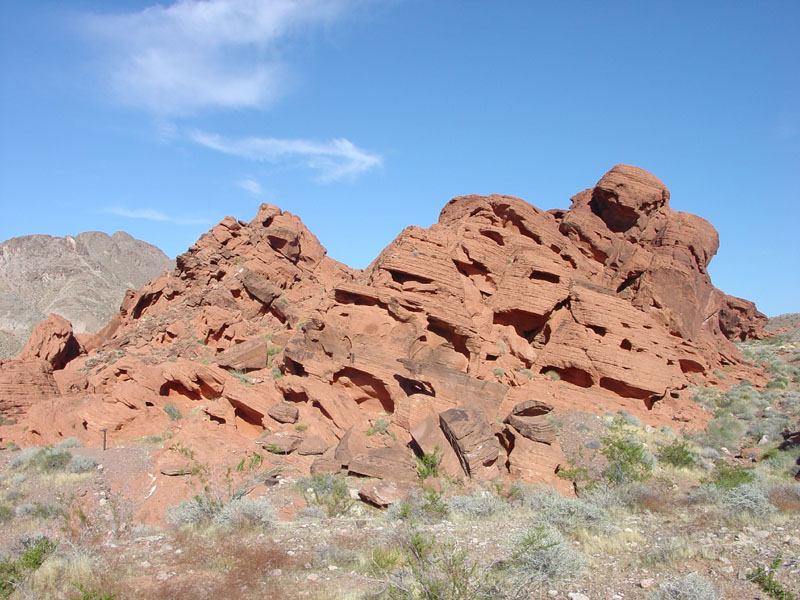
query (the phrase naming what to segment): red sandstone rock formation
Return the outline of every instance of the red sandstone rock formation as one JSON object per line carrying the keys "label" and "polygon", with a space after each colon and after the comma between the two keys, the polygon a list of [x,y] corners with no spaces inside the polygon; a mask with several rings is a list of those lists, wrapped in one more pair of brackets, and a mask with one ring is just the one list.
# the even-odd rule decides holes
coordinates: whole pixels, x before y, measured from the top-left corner
{"label": "red sandstone rock formation", "polygon": [[[442,472],[467,477],[511,476],[569,486],[554,476],[564,459],[545,413],[576,409],[599,412],[624,409],[648,423],[701,427],[709,417],[683,393],[690,384],[717,382],[715,369],[726,370],[730,382],[743,368],[732,340],[758,337],[767,319],[749,302],[726,296],[712,286],[706,267],[718,248],[717,231],[701,218],[669,209],[669,191],[657,177],[634,167],[619,164],[593,187],[574,196],[570,210],[542,211],[517,198],[496,195],[456,197],[443,208],[438,222],[429,228],[408,227],[363,271],[353,270],[325,256],[325,249],[297,217],[265,204],[249,224],[227,217],[177,259],[177,269],[126,295],[120,313],[85,346],[89,353],[67,363],[58,379],[63,399],[57,430],[41,419],[34,427],[45,442],[67,433],[93,439],[104,426],[115,439],[162,432],[170,423],[163,407],[170,402],[186,415],[201,415],[171,425],[185,443],[204,448],[200,453],[221,461],[221,448],[247,448],[268,429],[265,442],[283,463],[314,473],[348,469],[351,473],[403,481],[414,477],[413,451],[442,454]],[[38,363],[34,396],[59,394],[45,363]],[[1,366],[0,389],[16,390],[23,378],[16,364]],[[42,348],[54,368],[64,366],[48,342],[32,341],[30,347]],[[14,405],[31,421],[37,414],[27,399]],[[173,456],[164,458],[165,470],[175,472]],[[66,401],[79,392],[82,399],[75,407]],[[20,433],[12,428],[1,434],[7,439]]]}

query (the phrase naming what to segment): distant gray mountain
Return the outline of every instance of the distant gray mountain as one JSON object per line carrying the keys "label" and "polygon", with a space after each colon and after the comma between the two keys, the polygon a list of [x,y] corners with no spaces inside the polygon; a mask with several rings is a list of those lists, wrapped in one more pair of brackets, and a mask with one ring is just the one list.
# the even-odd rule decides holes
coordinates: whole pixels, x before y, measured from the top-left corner
{"label": "distant gray mountain", "polygon": [[137,289],[163,271],[174,267],[174,262],[155,246],[136,239],[124,232],[116,232],[111,236],[101,232],[87,232],[61,238],[44,235],[21,236],[0,243],[0,358],[14,356],[24,346],[34,326],[52,312],[71,320],[76,333],[93,333],[99,331],[118,310],[127,288]]}

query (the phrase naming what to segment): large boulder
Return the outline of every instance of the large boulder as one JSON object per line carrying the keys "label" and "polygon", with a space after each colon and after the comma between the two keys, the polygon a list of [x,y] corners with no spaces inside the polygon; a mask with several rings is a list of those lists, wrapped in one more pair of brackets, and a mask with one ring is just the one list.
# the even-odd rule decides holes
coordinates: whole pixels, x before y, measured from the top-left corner
{"label": "large boulder", "polygon": [[497,467],[497,462],[500,455],[501,447],[495,436],[492,428],[487,421],[479,407],[467,405],[445,411],[439,415],[441,428],[450,444],[457,454],[465,473],[472,478],[484,478],[489,479],[499,474]]}

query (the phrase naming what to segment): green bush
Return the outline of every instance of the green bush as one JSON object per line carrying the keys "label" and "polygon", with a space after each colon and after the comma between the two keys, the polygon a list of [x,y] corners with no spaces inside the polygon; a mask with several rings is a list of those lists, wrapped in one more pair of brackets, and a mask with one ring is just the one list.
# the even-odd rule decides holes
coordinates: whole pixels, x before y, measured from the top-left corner
{"label": "green bush", "polygon": [[386,516],[387,520],[397,520],[409,522],[429,522],[440,521],[448,516],[448,506],[442,499],[442,494],[433,490],[425,490],[420,492],[410,493],[404,500],[393,503],[387,511]]}
{"label": "green bush", "polygon": [[731,465],[724,461],[718,461],[712,474],[710,482],[723,489],[731,489],[740,485],[751,483],[755,480],[756,475],[753,469],[737,465]]}
{"label": "green bush", "polygon": [[658,457],[660,461],[664,462],[676,467],[683,468],[692,468],[696,466],[698,462],[697,456],[689,447],[686,441],[676,440],[672,443],[659,449]]}
{"label": "green bush", "polygon": [[420,479],[424,480],[429,477],[438,477],[439,473],[439,468],[441,464],[442,456],[441,452],[438,446],[436,446],[432,454],[425,453],[420,457],[416,457],[417,469]]}
{"label": "green bush", "polygon": [[345,513],[349,510],[353,503],[346,480],[339,476],[332,474],[315,474],[308,478],[301,479],[297,485],[308,504],[315,504],[325,508],[329,517],[334,517]]}
{"label": "green bush", "polygon": [[22,544],[25,546],[24,552],[15,560],[7,559],[0,561],[0,598],[9,598],[15,590],[16,586],[25,581],[31,573],[37,570],[48,556],[56,549],[58,543],[45,537],[40,537]]}
{"label": "green bush", "polygon": [[614,485],[620,485],[634,481],[644,481],[650,478],[655,462],[654,458],[644,447],[641,443],[632,438],[623,438],[620,434],[602,439],[604,446],[601,452],[608,460],[608,465],[602,474],[608,482]]}

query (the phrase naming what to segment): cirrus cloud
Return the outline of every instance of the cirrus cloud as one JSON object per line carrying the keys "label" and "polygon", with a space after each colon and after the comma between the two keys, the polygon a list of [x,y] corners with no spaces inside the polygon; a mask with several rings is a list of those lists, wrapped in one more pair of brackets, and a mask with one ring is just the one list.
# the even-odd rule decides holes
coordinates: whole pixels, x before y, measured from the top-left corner
{"label": "cirrus cloud", "polygon": [[280,45],[284,39],[307,28],[328,24],[343,14],[359,0],[180,0],[168,6],[155,5],[136,12],[87,15],[82,22],[85,32],[103,43],[107,58],[109,84],[116,96],[124,103],[140,107],[159,115],[186,115],[205,109],[265,108],[284,92],[287,82],[287,69],[280,57]]}
{"label": "cirrus cloud", "polygon": [[189,133],[189,139],[207,148],[231,155],[255,161],[275,163],[295,159],[303,166],[320,172],[319,181],[326,182],[340,180],[354,177],[381,165],[382,157],[359,148],[347,139],[341,138],[323,142],[311,140],[250,137],[238,139],[228,139],[218,135],[195,130]]}

